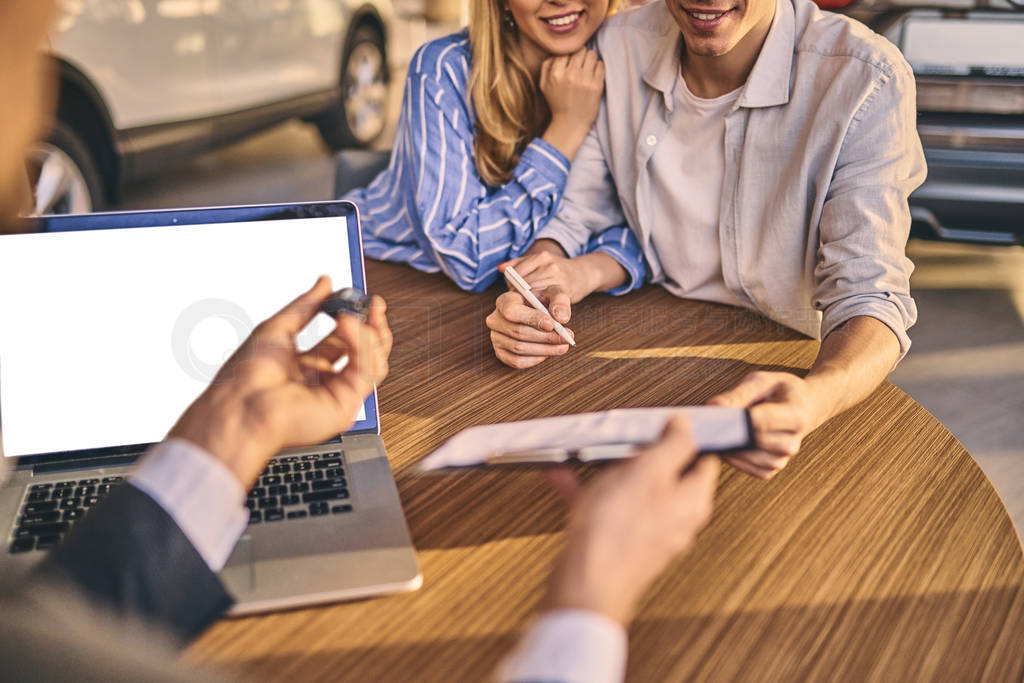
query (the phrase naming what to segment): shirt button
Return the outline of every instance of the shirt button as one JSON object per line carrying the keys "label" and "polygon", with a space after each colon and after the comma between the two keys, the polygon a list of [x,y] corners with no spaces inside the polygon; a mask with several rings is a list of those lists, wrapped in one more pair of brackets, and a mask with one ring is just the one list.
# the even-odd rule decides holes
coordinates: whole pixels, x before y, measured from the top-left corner
{"label": "shirt button", "polygon": [[650,135],[648,136],[647,136],[645,141],[648,146],[652,146],[652,147],[657,143],[657,139],[654,135]]}

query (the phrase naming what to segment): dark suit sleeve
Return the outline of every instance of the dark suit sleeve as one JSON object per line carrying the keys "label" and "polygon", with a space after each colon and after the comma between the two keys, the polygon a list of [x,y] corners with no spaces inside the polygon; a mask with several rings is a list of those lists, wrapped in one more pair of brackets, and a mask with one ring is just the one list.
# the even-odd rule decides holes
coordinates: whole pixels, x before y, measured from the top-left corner
{"label": "dark suit sleeve", "polygon": [[79,523],[65,541],[54,548],[41,565],[37,580],[51,580],[77,587],[96,605],[128,618],[141,618],[163,629],[182,641],[190,640],[219,617],[233,602],[218,579],[172,518],[148,495],[130,485],[123,485],[116,488]]}

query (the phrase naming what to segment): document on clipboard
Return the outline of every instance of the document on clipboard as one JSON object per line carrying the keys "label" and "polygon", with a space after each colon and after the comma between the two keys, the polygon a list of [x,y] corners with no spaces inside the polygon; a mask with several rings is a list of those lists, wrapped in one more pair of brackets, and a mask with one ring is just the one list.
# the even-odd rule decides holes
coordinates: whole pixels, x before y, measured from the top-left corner
{"label": "document on clipboard", "polygon": [[420,462],[418,472],[443,471],[470,467],[551,465],[572,462],[592,462],[631,457],[638,448],[657,440],[671,417],[681,413],[689,418],[698,450],[703,453],[725,453],[755,448],[754,432],[749,413],[742,409],[713,406],[631,408],[478,426],[461,431]]}

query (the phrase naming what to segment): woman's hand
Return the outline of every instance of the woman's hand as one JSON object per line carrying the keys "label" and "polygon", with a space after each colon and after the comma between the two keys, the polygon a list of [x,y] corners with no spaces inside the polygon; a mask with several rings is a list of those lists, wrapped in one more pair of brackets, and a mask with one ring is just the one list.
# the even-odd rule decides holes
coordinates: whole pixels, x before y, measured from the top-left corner
{"label": "woman's hand", "polygon": [[[530,286],[533,292],[548,309],[555,320],[564,325],[571,318],[571,306],[595,291],[611,289],[622,284],[628,276],[620,264],[612,257],[602,252],[595,252],[571,259],[567,258],[556,242],[541,239],[522,257],[510,260],[498,267],[502,271],[511,264]],[[491,331],[491,338],[497,358],[513,368],[524,369],[538,364],[550,356],[563,354],[568,351],[569,345],[555,332],[552,318],[533,308],[518,292],[510,291],[497,298],[495,310],[487,317],[486,322]]]}
{"label": "woman's hand", "polygon": [[[518,369],[525,369],[538,364],[550,356],[565,354],[570,346],[555,332],[552,318],[535,309],[516,291],[509,291],[498,297],[494,310],[486,319],[496,357],[505,364]],[[549,251],[536,251],[529,255],[509,261],[498,267],[500,271],[511,265],[530,285],[532,291],[560,324],[568,323],[571,315],[571,304],[582,299],[589,292],[581,281],[583,277],[578,268],[577,260],[556,255]],[[567,332],[575,338],[573,331],[567,328]]]}
{"label": "woman's hand", "polygon": [[596,120],[604,87],[605,68],[596,51],[584,48],[571,55],[550,57],[542,63],[539,84],[551,113],[551,121],[543,136],[544,140],[558,149],[571,161]]}
{"label": "woman's hand", "polygon": [[[509,291],[497,298],[495,309],[486,319],[496,356],[502,363],[517,369],[525,369],[543,362],[547,357],[565,354],[570,346],[554,331],[552,319],[532,307],[519,292]],[[551,295],[546,290],[533,290],[540,301],[552,310]],[[572,329],[566,328],[567,332],[575,339]]]}
{"label": "woman's hand", "polygon": [[[558,289],[548,293],[554,295],[550,304],[552,315],[561,322],[567,322],[570,314],[570,305],[580,301],[601,286],[604,273],[600,271],[592,254],[570,259],[554,241],[541,239],[523,256],[509,260],[499,266],[498,271],[503,272],[508,265],[514,267],[517,273],[535,290]],[[612,257],[602,254],[597,255],[606,259],[604,266],[609,270],[624,271]],[[604,288],[610,288],[622,283],[617,282]]]}

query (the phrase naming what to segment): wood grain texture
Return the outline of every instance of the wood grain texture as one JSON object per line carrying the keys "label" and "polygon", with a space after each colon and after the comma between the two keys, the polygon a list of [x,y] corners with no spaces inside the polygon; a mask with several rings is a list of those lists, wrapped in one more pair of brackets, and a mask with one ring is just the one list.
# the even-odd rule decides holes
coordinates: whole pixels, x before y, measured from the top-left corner
{"label": "wood grain texture", "polygon": [[[275,680],[432,681],[485,680],[536,609],[550,565],[561,544],[564,509],[539,472],[513,471],[424,476],[413,475],[411,466],[457,431],[476,424],[620,407],[699,404],[757,367],[805,372],[817,352],[818,343],[738,308],[678,300],[653,287],[624,298],[598,296],[576,308],[571,324],[580,344],[567,355],[525,372],[512,371],[494,360],[484,322],[498,290],[479,295],[461,293],[444,278],[371,261],[367,265],[369,287],[387,298],[396,339],[391,375],[380,389],[383,432],[425,578],[425,587],[413,594],[219,622],[190,649],[189,658],[253,678]],[[998,496],[969,454],[932,416],[897,388],[885,383],[865,402],[814,431],[786,470],[766,483],[724,467],[713,520],[689,554],[674,563],[648,594],[631,631],[630,680],[785,681],[1024,681],[1024,561],[1019,540]]]}

